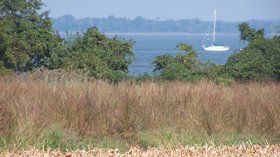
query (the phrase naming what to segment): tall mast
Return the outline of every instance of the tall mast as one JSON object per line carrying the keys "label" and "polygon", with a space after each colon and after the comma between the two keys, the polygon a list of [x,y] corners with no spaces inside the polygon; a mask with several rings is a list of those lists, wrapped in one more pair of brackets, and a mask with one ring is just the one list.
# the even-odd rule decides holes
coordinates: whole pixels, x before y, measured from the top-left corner
{"label": "tall mast", "polygon": [[215,41],[215,37],[216,31],[215,33],[216,25],[216,9],[214,9],[214,21],[213,34],[213,44]]}

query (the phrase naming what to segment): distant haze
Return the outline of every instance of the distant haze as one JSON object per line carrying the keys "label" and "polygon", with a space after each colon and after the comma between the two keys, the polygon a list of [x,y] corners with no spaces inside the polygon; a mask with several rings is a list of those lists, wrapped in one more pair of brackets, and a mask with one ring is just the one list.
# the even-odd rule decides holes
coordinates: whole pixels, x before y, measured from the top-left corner
{"label": "distant haze", "polygon": [[280,20],[280,0],[43,0],[41,1],[47,5],[44,9],[51,10],[50,17],[59,17],[68,14],[70,14],[77,18],[96,17],[106,17],[112,15],[119,17],[126,17],[132,19],[138,16],[141,16],[150,19],[158,19],[162,20],[171,19],[190,19],[197,18],[208,21],[211,17],[214,9],[217,9],[218,20],[229,21],[244,21],[249,19],[266,20]]}

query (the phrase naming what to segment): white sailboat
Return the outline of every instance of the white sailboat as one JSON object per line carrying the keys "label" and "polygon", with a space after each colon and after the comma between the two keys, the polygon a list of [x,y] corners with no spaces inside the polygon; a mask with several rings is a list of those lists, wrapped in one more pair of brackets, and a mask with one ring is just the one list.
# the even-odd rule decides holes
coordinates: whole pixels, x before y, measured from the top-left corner
{"label": "white sailboat", "polygon": [[213,27],[212,42],[208,43],[210,42],[206,43],[205,39],[206,41],[206,37],[205,36],[202,44],[203,49],[206,51],[227,51],[229,50],[229,46],[221,45],[220,45],[216,43],[215,43],[216,27],[216,8],[214,11],[214,22]]}

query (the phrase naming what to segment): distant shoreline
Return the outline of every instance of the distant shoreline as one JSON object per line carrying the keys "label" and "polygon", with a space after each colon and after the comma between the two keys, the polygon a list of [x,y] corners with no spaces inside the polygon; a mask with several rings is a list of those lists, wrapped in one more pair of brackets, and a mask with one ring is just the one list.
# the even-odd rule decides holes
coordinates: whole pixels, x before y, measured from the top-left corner
{"label": "distant shoreline", "polygon": [[[176,32],[101,32],[104,34],[110,36],[131,36],[135,35],[140,36],[167,36],[165,35],[172,36],[182,36],[180,35],[187,36],[203,36],[207,34],[205,33],[194,33]],[[219,32],[215,34],[218,35],[239,35],[239,33],[219,33]],[[268,36],[273,36],[277,34],[278,33],[269,33],[265,35]],[[66,35],[66,31],[59,31],[59,34],[62,35]],[[73,35],[79,32],[72,31],[68,31],[68,33]],[[210,33],[209,35],[211,35]]]}
{"label": "distant shoreline", "polygon": [[[102,32],[103,34],[112,36],[117,35],[129,35],[127,36],[131,35],[135,35],[152,36],[156,36],[154,35],[159,36],[171,35],[178,36],[176,35],[193,36],[197,36],[195,35],[199,36],[206,35],[206,33],[193,33],[177,32]],[[239,33],[216,33],[216,35],[239,35]],[[68,33],[72,34],[76,34],[78,32],[72,31],[68,31]],[[66,32],[64,31],[59,31],[59,34],[66,34]]]}
{"label": "distant shoreline", "polygon": [[[164,35],[162,36],[168,35],[172,35],[176,36],[178,35],[193,36],[197,36],[195,35],[199,36],[206,35],[206,33],[193,33],[177,32],[102,32],[106,35],[139,35],[148,36],[152,36],[159,35],[157,36]],[[240,33],[218,33],[215,35],[237,35]]]}

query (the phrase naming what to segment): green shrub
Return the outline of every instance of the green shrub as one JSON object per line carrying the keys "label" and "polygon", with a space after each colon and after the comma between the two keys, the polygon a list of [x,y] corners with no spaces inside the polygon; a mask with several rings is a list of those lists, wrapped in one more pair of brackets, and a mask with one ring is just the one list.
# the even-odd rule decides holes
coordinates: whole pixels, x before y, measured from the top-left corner
{"label": "green shrub", "polygon": [[209,62],[203,63],[198,60],[197,54],[192,48],[192,46],[184,43],[179,43],[177,46],[178,49],[185,52],[183,53],[177,53],[175,57],[172,56],[168,54],[157,56],[153,62],[154,67],[154,71],[159,73],[159,77],[162,79],[167,80],[182,80],[194,82],[199,80],[206,79],[215,80],[221,67],[222,66]]}
{"label": "green shrub", "polygon": [[221,72],[223,75],[231,77],[237,80],[280,80],[280,37],[276,36],[270,39],[260,39],[252,40],[247,47],[231,56],[223,67]]}

